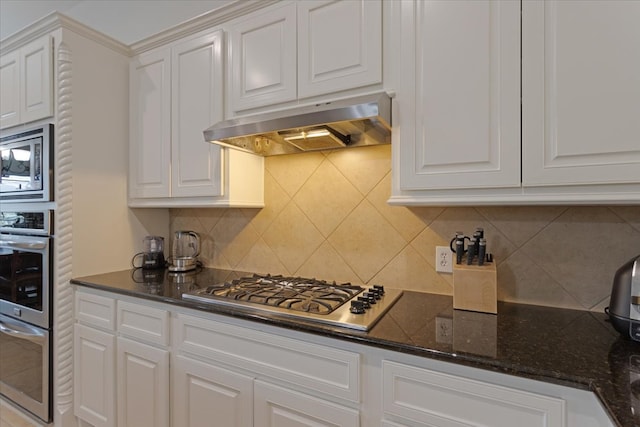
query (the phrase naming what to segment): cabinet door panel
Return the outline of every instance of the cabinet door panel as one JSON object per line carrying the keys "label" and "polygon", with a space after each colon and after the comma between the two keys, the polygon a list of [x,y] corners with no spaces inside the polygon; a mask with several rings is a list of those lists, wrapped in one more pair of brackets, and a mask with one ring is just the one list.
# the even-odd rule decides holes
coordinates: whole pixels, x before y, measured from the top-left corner
{"label": "cabinet door panel", "polygon": [[0,64],[0,128],[3,128],[19,124],[20,122],[20,89],[19,85],[20,79],[20,72],[19,51],[15,51],[1,57]]}
{"label": "cabinet door panel", "polygon": [[253,427],[253,378],[192,359],[176,355],[173,366],[173,425],[184,427],[208,427],[214,425],[233,427]]}
{"label": "cabinet door panel", "polygon": [[120,337],[117,340],[117,385],[118,407],[118,427],[169,427],[169,355],[168,351]]}
{"label": "cabinet door panel", "polygon": [[230,46],[229,55],[231,66],[231,91],[233,111],[240,111],[281,102],[295,100],[297,95],[296,20],[296,6],[294,2],[282,7],[257,14],[246,20],[234,24],[230,30]]}
{"label": "cabinet door panel", "polygon": [[31,43],[21,49],[21,56],[22,60],[21,69],[21,77],[20,84],[22,101],[22,122],[29,122],[54,115],[53,114],[53,103],[52,44],[52,40],[50,36],[46,36]]}
{"label": "cabinet door panel", "polygon": [[142,55],[132,61],[130,72],[130,103],[131,107],[130,162],[130,170],[129,183],[130,197],[144,198],[155,197],[170,197],[170,183],[169,179],[171,159],[171,132],[170,53],[169,49],[163,49]]}
{"label": "cabinet door panel", "polygon": [[115,336],[76,323],[74,330],[74,414],[83,420],[89,422],[95,427],[116,427],[115,404]]}
{"label": "cabinet door panel", "polygon": [[483,426],[504,427],[520,426],[525,427],[566,427],[566,402],[562,399],[505,387],[388,361],[383,361],[383,407],[385,414],[419,421],[420,425],[450,427],[479,427]]}
{"label": "cabinet door panel", "polygon": [[403,4],[402,76],[401,91],[406,107],[399,112],[403,130],[400,152],[400,188],[405,189],[432,189],[502,187],[520,187],[520,91],[519,2],[483,1],[461,1],[457,2],[425,1]]}
{"label": "cabinet door panel", "polygon": [[303,98],[382,82],[382,5],[378,0],[340,1],[303,1],[298,3],[298,61],[299,65],[298,96]]}
{"label": "cabinet door panel", "polygon": [[255,381],[254,389],[255,397],[254,405],[255,427],[319,427],[324,426],[339,427],[358,427],[360,423],[359,414],[357,410],[337,405],[327,401],[292,391],[260,381]]}
{"label": "cabinet door panel", "polygon": [[573,1],[523,2],[523,185],[625,183],[640,183],[640,59],[640,3],[624,1]]}
{"label": "cabinet door panel", "polygon": [[216,145],[206,142],[202,133],[205,129],[222,119],[223,97],[222,30],[208,35],[176,45],[172,51],[172,178],[172,197],[203,196],[220,196],[223,192],[221,148]]}

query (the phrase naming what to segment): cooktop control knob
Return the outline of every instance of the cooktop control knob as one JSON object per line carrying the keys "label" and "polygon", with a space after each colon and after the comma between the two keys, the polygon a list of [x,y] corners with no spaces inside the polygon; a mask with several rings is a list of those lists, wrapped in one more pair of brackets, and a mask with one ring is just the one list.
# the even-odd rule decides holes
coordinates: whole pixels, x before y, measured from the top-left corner
{"label": "cooktop control knob", "polygon": [[376,300],[380,300],[382,295],[380,292],[380,290],[376,288],[370,288],[369,287],[368,292],[374,296]]}
{"label": "cooktop control knob", "polygon": [[376,304],[376,301],[377,299],[375,294],[371,292],[364,292],[363,295],[368,300],[369,304]]}
{"label": "cooktop control knob", "polygon": [[363,296],[358,296],[357,299],[357,301],[359,301],[363,302],[364,308],[366,309],[370,308],[369,299]]}
{"label": "cooktop control knob", "polygon": [[364,307],[365,302],[356,300],[352,300],[351,303],[350,312],[356,314],[361,314],[365,313],[365,305]]}
{"label": "cooktop control knob", "polygon": [[373,285],[373,288],[377,290],[379,294],[379,295],[383,296],[385,294],[384,290],[384,286],[380,285]]}

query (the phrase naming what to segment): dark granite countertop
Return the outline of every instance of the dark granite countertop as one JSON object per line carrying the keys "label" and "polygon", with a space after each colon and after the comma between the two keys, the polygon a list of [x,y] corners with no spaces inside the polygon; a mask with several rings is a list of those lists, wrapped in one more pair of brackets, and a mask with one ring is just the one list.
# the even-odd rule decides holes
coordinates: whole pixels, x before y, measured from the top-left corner
{"label": "dark granite countertop", "polygon": [[197,273],[174,275],[161,271],[128,270],[73,279],[74,284],[131,296],[272,324],[278,326],[421,356],[592,391],[596,394],[619,427],[640,426],[640,415],[634,415],[633,410],[640,414],[640,399],[637,381],[631,384],[631,380],[640,379],[640,344],[622,338],[608,322],[606,314],[510,303],[498,303],[498,315],[453,310],[451,296],[405,291],[403,295],[382,319],[368,332],[362,332],[299,321],[275,318],[265,314],[249,313],[228,307],[205,305],[181,299],[182,292],[244,275],[226,270],[204,269]]}

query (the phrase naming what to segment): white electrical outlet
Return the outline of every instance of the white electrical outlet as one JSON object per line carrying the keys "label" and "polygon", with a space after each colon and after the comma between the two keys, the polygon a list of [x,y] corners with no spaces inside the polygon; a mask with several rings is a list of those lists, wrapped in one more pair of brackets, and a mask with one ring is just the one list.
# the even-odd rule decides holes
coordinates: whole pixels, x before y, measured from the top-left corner
{"label": "white electrical outlet", "polygon": [[436,246],[436,251],[435,268],[437,272],[452,273],[452,253],[449,247],[445,246]]}

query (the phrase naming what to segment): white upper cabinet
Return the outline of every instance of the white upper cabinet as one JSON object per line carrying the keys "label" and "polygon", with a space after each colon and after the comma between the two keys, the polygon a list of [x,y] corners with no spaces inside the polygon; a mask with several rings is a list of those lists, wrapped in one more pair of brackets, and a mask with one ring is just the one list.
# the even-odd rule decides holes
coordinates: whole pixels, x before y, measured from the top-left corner
{"label": "white upper cabinet", "polygon": [[172,134],[172,149],[171,188],[173,196],[218,196],[223,195],[221,150],[219,146],[204,142],[203,131],[214,123],[223,119],[223,73],[222,50],[222,30],[215,33],[180,43],[172,48]]}
{"label": "white upper cabinet", "polygon": [[402,70],[400,109],[399,113],[402,125],[402,141],[400,149],[402,189],[453,189],[457,188],[512,187],[520,185],[520,87],[519,2],[483,1],[472,0],[461,2],[431,1],[407,3],[403,11]]}
{"label": "white upper cabinet", "polygon": [[224,206],[258,207],[263,205],[263,159],[246,153],[230,152],[204,140],[203,131],[223,117],[223,32],[219,30],[195,36],[139,55],[132,60],[130,71],[130,101],[131,109],[130,144],[129,207]]}
{"label": "white upper cabinet", "polygon": [[546,1],[542,2],[523,2],[523,185],[639,183],[640,178],[640,1],[584,1],[578,2]]}
{"label": "white upper cabinet", "polygon": [[232,113],[375,85],[382,84],[382,4],[379,0],[331,1],[288,2],[255,12],[237,20],[229,26],[229,77],[230,109]]}
{"label": "white upper cabinet", "polygon": [[229,76],[234,110],[239,111],[294,100],[296,95],[296,3],[291,3],[265,12],[260,11],[234,24],[229,30],[230,42],[229,61],[231,65],[231,72]]}
{"label": "white upper cabinet", "polygon": [[20,96],[20,51],[17,50],[0,57],[0,128],[16,125],[20,123],[20,111],[21,107]]}
{"label": "white upper cabinet", "polygon": [[0,128],[6,128],[12,126],[35,121],[44,118],[53,116],[53,45],[51,35],[46,35],[0,58]]}
{"label": "white upper cabinet", "polygon": [[411,205],[571,203],[640,203],[640,53],[640,3],[623,1],[559,1],[521,2],[473,1],[460,2],[427,1],[402,3],[396,24],[400,28],[398,80],[397,113],[394,117],[394,172],[391,203]]}
{"label": "white upper cabinet", "polygon": [[171,92],[170,69],[170,49],[163,48],[158,50],[140,55],[132,60],[130,71],[130,106],[131,110],[130,137],[130,157],[129,198],[170,197],[171,134]]}
{"label": "white upper cabinet", "polygon": [[299,1],[298,6],[298,97],[303,98],[365,86],[382,82],[382,7],[378,1],[337,1],[333,0],[315,1]]}

